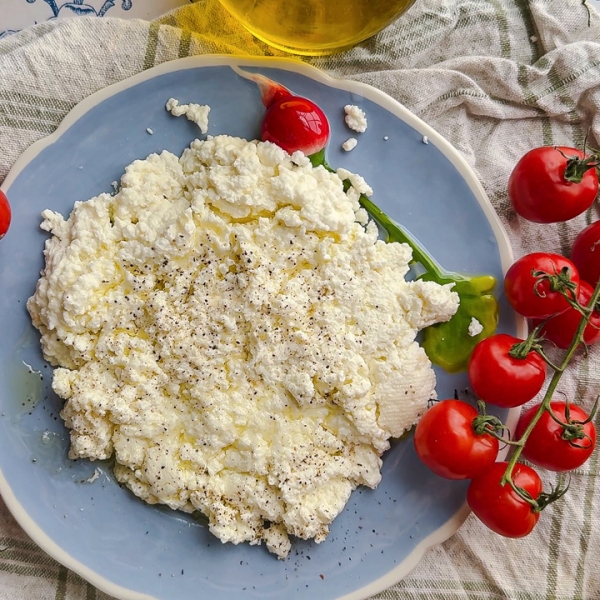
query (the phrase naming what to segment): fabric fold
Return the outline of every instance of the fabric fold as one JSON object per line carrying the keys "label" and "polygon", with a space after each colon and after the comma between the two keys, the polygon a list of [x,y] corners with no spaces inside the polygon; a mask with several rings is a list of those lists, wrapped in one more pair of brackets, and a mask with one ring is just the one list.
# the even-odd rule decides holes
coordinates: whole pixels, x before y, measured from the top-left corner
{"label": "fabric fold", "polygon": [[[588,223],[600,217],[598,204],[585,214],[564,224],[540,225],[524,221],[513,212],[506,191],[507,178],[518,159],[534,146],[560,144],[582,147],[585,138],[592,147],[600,145],[600,16],[590,0],[590,25],[586,8],[580,0],[418,0],[406,15],[373,38],[340,55],[303,60],[334,76],[370,84],[395,98],[450,141],[476,171],[509,236],[516,256],[535,250],[568,253],[574,237]],[[199,54],[286,56],[252,37],[216,0],[201,0],[152,22],[106,18],[79,18],[45,23],[0,39],[0,183],[26,147],[54,132],[71,108],[94,92],[164,62]],[[596,452],[584,466],[572,474],[571,487],[565,499],[546,509],[534,533],[522,540],[507,540],[490,533],[472,515],[451,539],[428,550],[415,570],[401,582],[375,597],[384,600],[475,600],[497,598],[528,600],[593,600],[600,597],[600,519],[598,515],[600,460]],[[0,599],[21,600],[110,600],[104,594],[42,553],[23,533],[0,500]],[[600,388],[600,350],[593,347],[588,354],[579,355],[561,381],[559,392],[589,410]],[[544,472],[545,485],[556,485],[556,475]]]}

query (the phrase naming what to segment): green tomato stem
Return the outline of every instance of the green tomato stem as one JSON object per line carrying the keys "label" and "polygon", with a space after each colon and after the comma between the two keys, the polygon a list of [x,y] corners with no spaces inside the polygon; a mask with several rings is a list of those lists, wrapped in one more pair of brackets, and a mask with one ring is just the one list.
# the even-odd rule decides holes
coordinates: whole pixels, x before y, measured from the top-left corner
{"label": "green tomato stem", "polygon": [[581,4],[583,5],[587,12],[587,26],[590,27],[591,25],[591,12],[589,7],[587,4],[587,0],[582,0]]}
{"label": "green tomato stem", "polygon": [[[402,242],[407,244],[411,247],[413,254],[413,260],[420,263],[427,272],[439,279],[442,279],[442,268],[430,255],[423,250],[419,243],[395,222],[390,219],[385,213],[366,196],[361,194],[360,199],[361,206],[366,209],[371,216],[386,232],[386,241]],[[394,231],[393,240],[390,231]]]}
{"label": "green tomato stem", "polygon": [[544,321],[533,330],[526,339],[512,346],[509,352],[509,356],[516,359],[525,359],[531,351],[537,352],[549,366],[555,370],[560,370],[560,367],[554,364],[544,351],[541,344],[543,338],[538,335],[546,321]]}
{"label": "green tomato stem", "polygon": [[[443,275],[443,270],[439,264],[425,251],[419,243],[385,213],[365,195],[361,193],[359,201],[361,205],[370,215],[381,228],[385,230],[386,234],[386,241],[403,242],[407,244],[411,247],[413,254],[413,261],[421,263],[425,270],[437,279],[441,279]],[[308,157],[314,167],[321,165],[330,172],[336,172],[327,162],[325,156],[325,148],[324,149]]]}

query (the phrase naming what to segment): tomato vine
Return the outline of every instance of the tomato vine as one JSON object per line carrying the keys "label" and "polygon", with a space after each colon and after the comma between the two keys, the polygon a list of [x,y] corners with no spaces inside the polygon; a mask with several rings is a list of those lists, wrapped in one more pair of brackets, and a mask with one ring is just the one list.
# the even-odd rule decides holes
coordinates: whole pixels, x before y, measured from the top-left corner
{"label": "tomato vine", "polygon": [[[517,494],[531,504],[534,509],[539,511],[546,505],[562,496],[567,491],[559,485],[552,495],[552,493],[546,496],[544,504],[532,498],[515,485],[512,479],[512,473],[522,453],[527,440],[538,422],[545,413],[553,414],[550,404],[553,398],[560,380],[580,344],[582,344],[585,330],[590,320],[591,315],[600,298],[600,281],[595,288],[587,307],[577,304],[578,308],[582,315],[580,322],[570,345],[565,352],[560,362],[556,365],[545,359],[553,372],[542,400],[536,412],[518,440],[508,442],[514,446],[507,467],[501,481],[510,485]],[[570,422],[559,421],[564,430],[570,429]],[[598,401],[596,401],[589,419],[593,418],[598,406]],[[562,291],[564,295],[570,302],[574,302],[567,291]]]}

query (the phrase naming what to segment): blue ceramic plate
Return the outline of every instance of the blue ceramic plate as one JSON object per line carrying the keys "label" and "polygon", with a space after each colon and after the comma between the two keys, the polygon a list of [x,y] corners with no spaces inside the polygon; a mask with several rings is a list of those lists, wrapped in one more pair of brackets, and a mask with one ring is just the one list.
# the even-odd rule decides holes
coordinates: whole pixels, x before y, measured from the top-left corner
{"label": "blue ceramic plate", "polygon": [[[406,226],[447,269],[473,273],[490,273],[500,279],[512,259],[509,244],[483,189],[463,159],[445,140],[391,98],[368,86],[334,79],[301,63],[278,60],[248,60],[219,57],[194,57],[164,64],[91,96],[75,108],[53,135],[34,145],[20,159],[2,185],[14,208],[12,228],[0,245],[0,332],[0,492],[16,519],[44,550],[109,594],[124,600],[150,599],[167,600],[275,598],[363,599],[397,582],[415,566],[426,548],[449,537],[466,518],[465,483],[440,480],[420,465],[409,439],[398,443],[385,455],[382,482],[377,490],[357,489],[322,545],[297,540],[288,559],[280,562],[263,547],[223,545],[191,517],[145,504],[114,482],[109,465],[67,459],[68,434],[58,415],[62,403],[51,391],[51,369],[41,357],[37,332],[32,327],[24,304],[33,291],[43,262],[42,251],[46,235],[39,228],[41,211],[48,207],[67,215],[75,202],[109,191],[131,161],[165,149],[178,154],[200,133],[197,127],[185,119],[175,119],[163,108],[168,97],[211,105],[209,133],[257,138],[263,110],[256,86],[233,72],[231,64],[263,74],[318,103],[329,117],[333,133],[328,153],[329,163],[361,173],[373,187],[375,201],[391,216]],[[350,103],[364,108],[369,126],[352,152],[341,151],[341,143],[353,134],[345,127],[343,106]],[[466,376],[439,373],[438,393],[441,398],[467,386]],[[525,333],[501,297],[501,331]]]}

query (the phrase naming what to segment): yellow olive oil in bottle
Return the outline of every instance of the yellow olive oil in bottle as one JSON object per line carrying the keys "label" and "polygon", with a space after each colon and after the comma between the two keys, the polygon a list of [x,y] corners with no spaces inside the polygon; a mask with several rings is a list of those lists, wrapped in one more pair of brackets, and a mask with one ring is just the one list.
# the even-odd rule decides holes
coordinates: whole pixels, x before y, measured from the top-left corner
{"label": "yellow olive oil in bottle", "polygon": [[301,55],[324,55],[344,50],[372,36],[405,12],[416,0],[220,0],[223,5],[256,37],[279,49]]}

